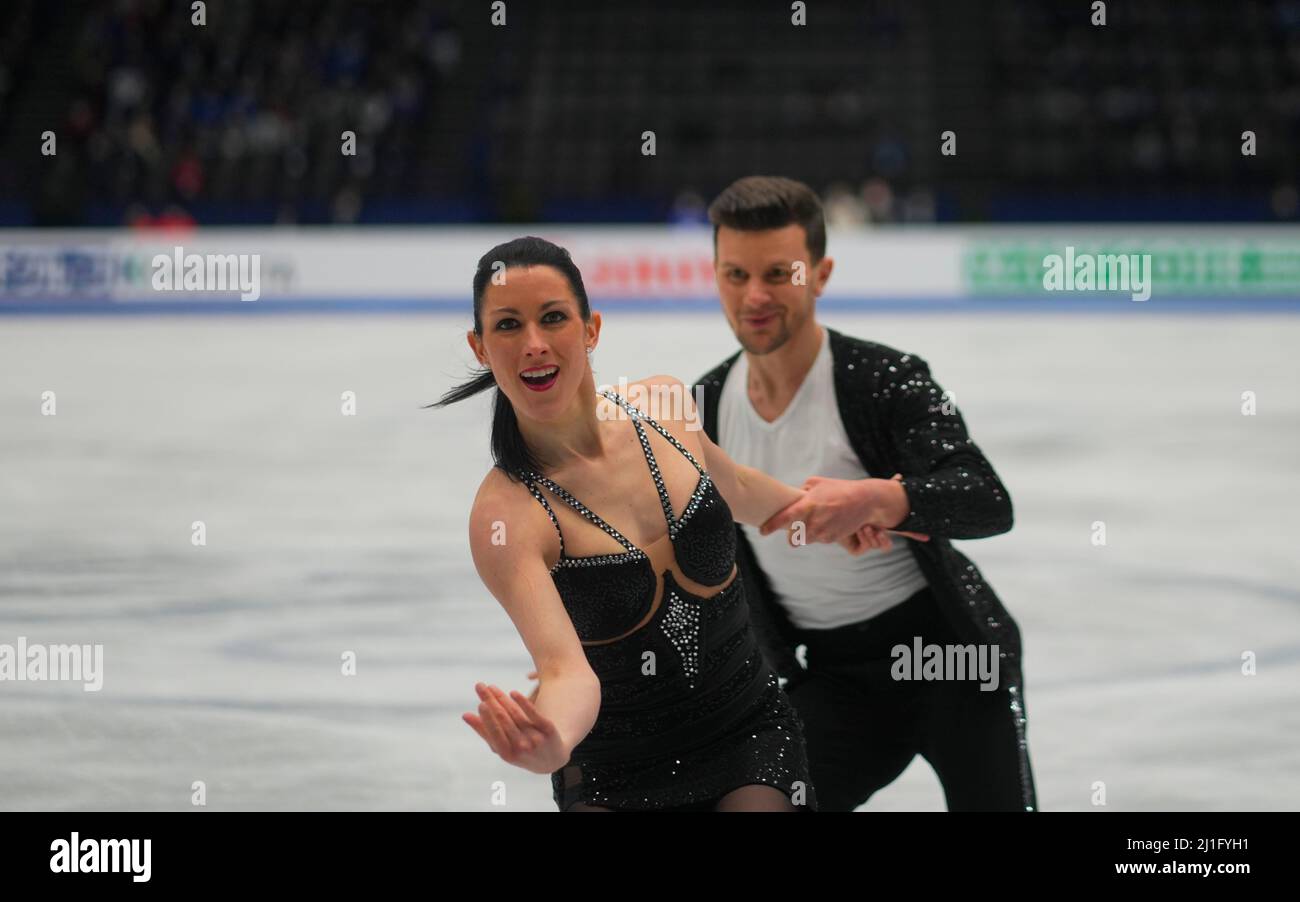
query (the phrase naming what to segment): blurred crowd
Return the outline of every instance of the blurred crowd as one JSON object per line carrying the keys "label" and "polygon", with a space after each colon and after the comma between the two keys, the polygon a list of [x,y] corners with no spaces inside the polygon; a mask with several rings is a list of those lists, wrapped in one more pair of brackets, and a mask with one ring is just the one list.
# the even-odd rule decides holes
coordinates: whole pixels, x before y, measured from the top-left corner
{"label": "blurred crowd", "polygon": [[[143,225],[552,220],[701,222],[707,199],[736,176],[767,171],[801,178],[823,193],[832,224],[1082,218],[1120,203],[1153,219],[1294,219],[1300,134],[1300,0],[1111,4],[1104,28],[1090,23],[1090,5],[1004,0],[978,4],[890,1],[812,6],[806,28],[767,22],[741,2],[505,4],[505,25],[493,25],[490,4],[427,0],[213,0],[198,25],[191,4],[154,0],[8,0],[0,28],[0,131],[8,167],[0,180],[0,224]],[[36,158],[31,138],[49,127],[59,135],[57,158]],[[945,128],[959,135],[955,157],[937,153]],[[1258,136],[1255,156],[1241,154],[1242,131]],[[346,132],[355,136],[355,153],[343,153]]]}
{"label": "blurred crowd", "polygon": [[[367,195],[400,196],[416,183],[421,157],[430,142],[444,75],[459,63],[457,30],[447,26],[435,3],[354,3],[347,0],[226,2],[208,4],[203,25],[196,24],[190,5],[152,0],[121,0],[87,7],[77,21],[72,42],[72,80],[60,150],[72,163],[64,174],[68,189],[137,223],[183,218],[200,209],[208,219],[237,221],[249,217],[275,222],[355,220]],[[349,132],[355,153],[344,153]]]}

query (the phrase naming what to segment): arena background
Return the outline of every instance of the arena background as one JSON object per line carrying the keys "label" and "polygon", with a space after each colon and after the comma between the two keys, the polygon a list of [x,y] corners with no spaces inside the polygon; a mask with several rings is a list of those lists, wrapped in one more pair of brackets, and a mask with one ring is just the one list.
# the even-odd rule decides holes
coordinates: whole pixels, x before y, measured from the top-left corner
{"label": "arena background", "polygon": [[[714,295],[706,202],[739,175],[782,174],[809,182],[826,200],[835,273],[819,308],[824,324],[925,356],[1011,492],[1017,513],[1012,533],[964,544],[1022,627],[1030,749],[1043,810],[1294,810],[1300,800],[1300,580],[1296,542],[1300,275],[1297,180],[1300,140],[1300,2],[1110,4],[1039,2],[681,3],[208,2],[8,0],[0,39],[0,643],[103,644],[102,690],[71,682],[0,682],[0,808],[191,810],[199,781],[209,809],[493,810],[493,783],[505,781],[508,810],[553,810],[548,779],[503,764],[459,718],[477,707],[476,680],[526,690],[530,660],[510,621],[473,572],[465,529],[471,500],[489,465],[487,396],[443,410],[421,410],[467,373],[472,269],[481,253],[503,238],[537,233],[571,248],[606,324],[593,360],[598,384],[668,372],[690,383],[737,348]],[[1123,292],[1045,292],[1042,259],[1067,247],[1151,254],[1155,276],[1148,301]],[[186,253],[259,255],[259,293],[154,290],[152,259],[180,245]],[[942,810],[942,790],[920,757],[863,811]]]}

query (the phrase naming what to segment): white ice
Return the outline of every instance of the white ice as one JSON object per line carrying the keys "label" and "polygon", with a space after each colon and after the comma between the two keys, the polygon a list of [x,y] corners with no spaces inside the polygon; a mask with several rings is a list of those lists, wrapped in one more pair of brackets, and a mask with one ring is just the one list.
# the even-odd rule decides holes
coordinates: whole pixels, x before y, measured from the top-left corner
{"label": "white ice", "polygon": [[[530,659],[504,611],[482,586],[469,559],[466,526],[471,499],[488,466],[488,395],[442,410],[419,410],[466,374],[468,314],[386,316],[0,318],[0,642],[103,644],[104,690],[94,694],[73,683],[0,682],[0,809],[191,809],[194,782],[205,783],[207,808],[493,810],[494,782],[505,786],[506,810],[553,810],[548,779],[502,763],[459,717],[477,709],[476,680],[526,690]],[[1297,552],[1300,317],[1121,314],[876,315],[827,311],[823,323],[924,356],[1013,494],[1017,526],[1006,536],[962,543],[1018,620],[1024,634],[1030,750],[1043,810],[1293,810],[1300,806],[1300,562]],[[595,362],[597,384],[667,372],[691,382],[737,347],[719,312],[655,314],[609,308]],[[921,758],[862,810],[942,810],[943,795],[931,768]],[[345,391],[356,392],[357,416],[340,414]],[[1241,414],[1244,391],[1256,393],[1258,415]],[[1107,545],[1092,545],[1092,523],[1106,522]],[[205,523],[207,546],[191,544],[192,522]],[[342,654],[356,654],[356,676],[340,674]],[[57,415],[40,414],[45,391],[55,392]],[[1255,654],[1257,674],[1242,675],[1243,653]]]}

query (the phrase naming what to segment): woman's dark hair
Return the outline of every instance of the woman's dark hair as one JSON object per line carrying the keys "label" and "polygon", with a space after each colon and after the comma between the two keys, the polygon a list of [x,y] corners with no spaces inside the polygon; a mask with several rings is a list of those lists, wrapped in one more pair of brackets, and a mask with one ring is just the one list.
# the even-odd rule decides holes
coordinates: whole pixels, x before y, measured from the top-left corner
{"label": "woman's dark hair", "polygon": [[[496,272],[519,266],[551,266],[564,275],[578,302],[582,320],[590,320],[590,308],[580,272],[566,249],[538,237],[527,236],[514,239],[494,247],[480,258],[473,281],[473,308],[474,332],[481,338],[483,334],[482,315],[483,296],[490,280]],[[491,441],[491,449],[495,464],[506,472],[510,478],[516,479],[521,471],[541,472],[541,468],[519,430],[515,412],[508,398],[500,389],[490,368],[479,368],[471,379],[446,392],[439,401],[424,407],[442,407],[495,387]]]}

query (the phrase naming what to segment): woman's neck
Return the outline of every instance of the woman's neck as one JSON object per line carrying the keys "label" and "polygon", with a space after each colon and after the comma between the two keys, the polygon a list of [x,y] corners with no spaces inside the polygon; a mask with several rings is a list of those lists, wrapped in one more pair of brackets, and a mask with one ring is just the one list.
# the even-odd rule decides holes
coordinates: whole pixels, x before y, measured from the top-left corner
{"label": "woman's neck", "polygon": [[555,419],[540,421],[517,415],[521,435],[537,460],[549,470],[558,470],[577,460],[586,461],[598,461],[604,457],[606,450],[603,431],[596,413],[594,381],[589,372],[564,413]]}

